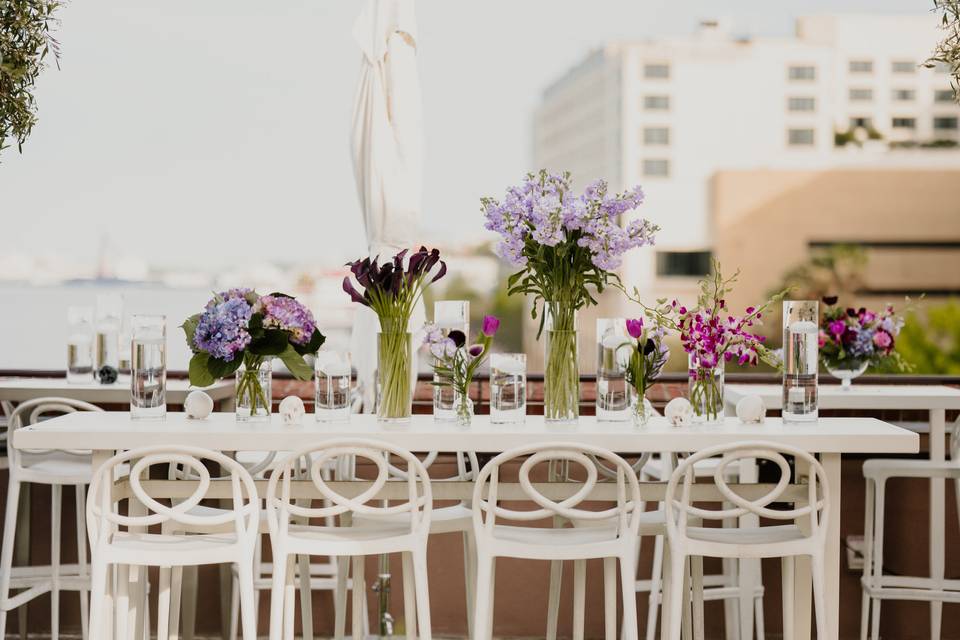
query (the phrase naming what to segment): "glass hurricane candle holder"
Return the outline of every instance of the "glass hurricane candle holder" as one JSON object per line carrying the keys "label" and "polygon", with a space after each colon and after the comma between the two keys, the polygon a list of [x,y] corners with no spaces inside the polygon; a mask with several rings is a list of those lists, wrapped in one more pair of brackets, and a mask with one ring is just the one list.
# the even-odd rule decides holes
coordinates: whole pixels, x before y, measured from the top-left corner
{"label": "glass hurricane candle holder", "polygon": [[783,370],[782,415],[784,423],[814,422],[818,417],[818,367],[819,303],[815,300],[792,301],[787,299],[783,304]]}
{"label": "glass hurricane candle holder", "polygon": [[132,319],[131,366],[131,417],[138,419],[163,419],[166,414],[165,389],[166,385],[166,317],[162,315],[135,315]]}
{"label": "glass hurricane candle holder", "polygon": [[544,414],[546,422],[571,423],[577,421],[579,413],[579,378],[578,341],[576,325],[576,311],[572,306],[556,302],[544,302],[545,317],[543,333],[545,356],[544,391]]}
{"label": "glass hurricane candle holder", "polygon": [[120,363],[120,336],[123,314],[123,296],[117,293],[103,293],[96,296],[95,341],[95,364],[97,371],[106,365],[119,371]]}
{"label": "glass hurricane candle holder", "polygon": [[349,352],[334,350],[322,350],[317,353],[315,361],[315,413],[317,421],[326,422],[341,422],[349,420],[351,407],[351,388],[352,374],[351,361]]}
{"label": "glass hurricane candle holder", "polygon": [[526,355],[522,353],[495,353],[490,355],[490,392],[491,396],[490,417],[491,423],[521,423],[525,421],[526,413]]}
{"label": "glass hurricane candle holder", "polygon": [[626,320],[622,318],[599,318],[597,324],[596,415],[599,421],[625,421],[630,419],[630,390],[626,378],[626,370],[632,350],[633,342],[626,330]]}
{"label": "glass hurricane candle holder", "polygon": [[80,384],[93,382],[95,365],[93,345],[94,341],[93,320],[93,309],[88,306],[72,306],[67,308],[67,355],[66,378],[68,383]]}

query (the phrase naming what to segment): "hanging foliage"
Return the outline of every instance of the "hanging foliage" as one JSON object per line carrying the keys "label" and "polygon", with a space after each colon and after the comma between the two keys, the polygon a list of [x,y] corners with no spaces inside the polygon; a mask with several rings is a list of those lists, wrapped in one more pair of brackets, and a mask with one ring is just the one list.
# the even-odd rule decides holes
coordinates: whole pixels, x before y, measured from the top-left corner
{"label": "hanging foliage", "polygon": [[59,46],[51,31],[58,24],[53,15],[62,2],[58,0],[0,0],[0,153],[15,140],[20,151],[37,120],[36,100],[33,94],[37,78],[46,65],[46,59],[51,53],[59,67]]}
{"label": "hanging foliage", "polygon": [[938,43],[932,56],[926,61],[925,66],[929,67],[944,66],[950,74],[952,78],[951,84],[953,88],[955,99],[960,103],[960,0],[934,0],[934,8],[941,16],[941,29],[944,33],[943,39]]}

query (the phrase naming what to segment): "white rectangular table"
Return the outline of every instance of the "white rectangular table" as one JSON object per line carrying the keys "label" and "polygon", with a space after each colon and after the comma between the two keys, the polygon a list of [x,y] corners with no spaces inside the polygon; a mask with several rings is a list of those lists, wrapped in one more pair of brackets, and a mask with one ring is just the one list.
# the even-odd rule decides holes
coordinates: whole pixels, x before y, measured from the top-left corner
{"label": "white rectangular table", "polygon": [[[65,378],[13,377],[0,379],[0,401],[21,402],[43,397],[63,397],[98,404],[122,404],[130,402],[130,382],[108,384],[90,383],[76,384],[67,382]],[[231,378],[218,381],[214,385],[200,389],[206,392],[216,402],[220,403],[223,411],[233,410],[235,381]],[[168,379],[166,389],[167,404],[182,405],[188,393],[199,387],[192,387],[187,379]]]}
{"label": "white rectangular table", "polygon": [[[943,461],[945,457],[945,414],[947,410],[960,410],[960,389],[938,385],[881,385],[859,384],[855,382],[846,391],[839,385],[819,385],[818,390],[818,405],[820,409],[857,410],[916,410],[927,411],[929,416],[929,458],[933,461]],[[931,479],[930,500],[930,531],[929,554],[930,577],[935,580],[943,580],[945,570],[945,482],[943,478]],[[747,395],[759,395],[767,409],[782,409],[782,389],[780,385],[765,384],[761,385],[728,384],[725,390],[725,401],[728,413],[733,414],[736,403]],[[931,602],[931,621],[935,628],[940,628],[939,621],[942,615],[942,602]]]}
{"label": "white rectangular table", "polygon": [[[709,426],[670,427],[663,418],[654,418],[646,428],[638,429],[630,423],[600,422],[584,416],[577,425],[551,425],[540,416],[529,416],[525,424],[494,425],[484,416],[477,416],[470,427],[435,422],[431,416],[417,416],[407,425],[381,425],[370,415],[355,415],[349,423],[317,423],[311,414],[304,417],[302,425],[285,426],[276,415],[270,423],[237,423],[233,414],[217,413],[202,421],[188,420],[182,413],[170,413],[164,421],[134,421],[125,413],[73,413],[16,431],[13,445],[25,448],[86,448],[95,450],[95,460],[100,463],[115,452],[144,446],[170,444],[195,446],[218,450],[262,450],[266,444],[272,449],[290,451],[332,438],[367,437],[383,440],[410,450],[450,452],[465,451],[497,452],[523,445],[562,441],[604,447],[623,454],[647,452],[692,452],[716,445],[757,439],[796,447],[819,455],[825,469],[832,495],[828,519],[827,576],[826,593],[839,594],[840,561],[841,459],[842,453],[917,453],[920,443],[916,433],[870,418],[830,418],[813,425],[785,425],[777,418],[763,424],[743,425],[729,417],[723,425]],[[797,637],[809,637],[809,578],[797,591]],[[829,600],[828,619],[832,638],[837,638],[839,621],[838,598]],[[469,486],[461,485],[462,497],[469,497]]]}

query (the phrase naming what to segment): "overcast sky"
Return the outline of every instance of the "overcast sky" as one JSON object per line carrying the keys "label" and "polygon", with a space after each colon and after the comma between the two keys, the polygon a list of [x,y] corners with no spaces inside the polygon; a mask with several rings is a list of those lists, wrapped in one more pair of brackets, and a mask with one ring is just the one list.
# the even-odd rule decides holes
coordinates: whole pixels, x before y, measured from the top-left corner
{"label": "overcast sky", "polygon": [[[81,258],[93,257],[100,234],[154,264],[216,267],[253,255],[275,260],[343,259],[362,252],[364,244],[349,155],[349,120],[360,55],[349,33],[361,3],[349,0],[75,0],[60,10],[61,69],[46,70],[38,88],[39,122],[22,155],[8,149],[0,160],[0,250],[54,251]],[[499,193],[529,168],[531,115],[542,88],[591,49],[607,41],[692,32],[699,18],[729,17],[737,34],[789,34],[796,15],[823,12],[924,13],[933,3],[919,0],[419,0],[417,12],[426,145],[424,204],[421,234],[425,241],[469,241],[485,237],[477,208],[480,195]]]}

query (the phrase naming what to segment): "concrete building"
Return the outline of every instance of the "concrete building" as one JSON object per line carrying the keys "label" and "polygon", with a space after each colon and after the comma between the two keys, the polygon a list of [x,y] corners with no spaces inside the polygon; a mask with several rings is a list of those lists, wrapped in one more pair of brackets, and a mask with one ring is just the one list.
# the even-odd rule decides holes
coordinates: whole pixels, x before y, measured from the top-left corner
{"label": "concrete building", "polygon": [[[640,213],[663,226],[655,249],[636,251],[622,271],[626,284],[639,286],[645,298],[695,295],[695,281],[708,270],[716,239],[711,212],[711,181],[719,171],[777,170],[811,172],[854,165],[868,167],[904,153],[899,147],[957,143],[960,109],[952,98],[949,75],[940,70],[921,67],[940,35],[934,13],[913,16],[813,16],[798,19],[794,37],[734,37],[723,22],[704,21],[696,35],[608,45],[596,51],[546,89],[534,119],[533,167],[572,171],[579,186],[601,175],[618,189],[642,183],[648,198]],[[960,167],[960,156],[941,148],[910,151],[910,155],[937,156],[936,164]]]}

